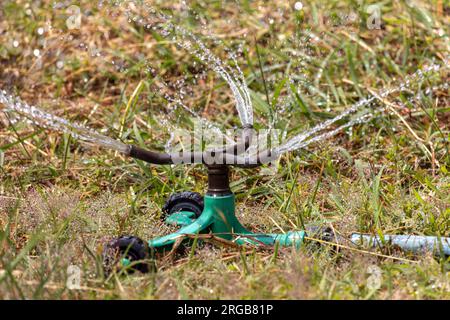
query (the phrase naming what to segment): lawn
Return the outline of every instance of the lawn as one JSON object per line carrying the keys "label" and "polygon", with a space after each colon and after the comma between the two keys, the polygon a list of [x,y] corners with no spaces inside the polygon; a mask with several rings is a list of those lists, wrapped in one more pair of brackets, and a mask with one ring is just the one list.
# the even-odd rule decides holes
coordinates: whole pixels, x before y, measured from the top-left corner
{"label": "lawn", "polygon": [[[149,165],[76,138],[72,135],[36,126],[10,112],[0,112],[0,299],[432,299],[450,299],[450,258],[429,253],[416,255],[391,247],[376,249],[356,246],[346,240],[352,233],[450,236],[450,142],[449,40],[450,8],[449,0],[376,2],[323,0],[302,2],[278,0],[258,1],[149,1],[158,11],[172,15],[172,23],[192,32],[225,64],[242,69],[253,104],[255,129],[276,128],[286,140],[331,118],[364,99],[376,97],[370,105],[374,112],[373,118],[340,131],[330,137],[285,154],[271,168],[231,169],[232,190],[236,194],[238,218],[254,232],[286,232],[312,225],[331,228],[339,237],[337,245],[310,236],[301,248],[264,248],[223,246],[215,240],[188,245],[156,261],[157,272],[105,275],[102,269],[102,248],[108,240],[123,235],[134,235],[146,240],[174,231],[161,220],[163,204],[172,193],[188,190],[205,193],[207,170],[201,165]],[[123,9],[105,1],[81,1],[73,2],[3,0],[0,4],[0,88],[51,113],[90,127],[111,138],[162,151],[176,129],[191,130],[201,118],[224,130],[241,126],[230,87],[208,65],[187,51],[174,39],[128,18]],[[407,89],[383,97],[384,90],[397,88],[407,81]],[[417,71],[436,64],[440,69],[417,76]],[[346,123],[347,118],[330,126],[329,131]],[[80,280],[75,290],[70,285],[78,275]]]}

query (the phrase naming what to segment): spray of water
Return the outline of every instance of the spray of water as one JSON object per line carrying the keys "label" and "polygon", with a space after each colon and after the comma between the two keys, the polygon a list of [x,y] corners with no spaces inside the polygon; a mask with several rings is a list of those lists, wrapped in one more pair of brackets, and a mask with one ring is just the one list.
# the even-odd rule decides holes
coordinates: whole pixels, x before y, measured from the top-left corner
{"label": "spray of water", "polygon": [[[172,17],[157,10],[141,1],[109,1],[112,6],[121,7],[126,4],[125,12],[130,22],[136,23],[146,28],[156,31],[168,39],[173,41],[210,67],[227,82],[234,96],[238,113],[243,125],[253,124],[253,110],[250,95],[243,73],[239,67],[234,56],[231,57],[235,65],[235,69],[223,62],[212,53],[196,35],[172,22]],[[443,66],[437,65],[430,66],[409,76],[398,86],[384,90],[378,94],[363,99],[353,105],[337,116],[319,124],[312,128],[293,137],[272,152],[279,155],[305,147],[312,143],[327,139],[341,131],[354,125],[367,122],[377,114],[383,111],[381,107],[377,110],[366,108],[374,106],[377,100],[386,98],[394,93],[404,91],[410,88],[411,84],[417,80],[423,80],[426,75],[431,72],[436,72]],[[78,139],[89,142],[124,153],[128,153],[129,147],[125,144],[100,134],[91,129],[50,114],[36,107],[24,103],[20,99],[0,90],[0,104],[6,105],[5,111],[13,111],[22,116],[35,125],[71,134]],[[319,134],[339,121],[344,120],[358,112],[362,114],[335,129]],[[166,97],[169,102],[176,104],[186,110],[191,111],[178,96],[173,99]],[[150,17],[144,16],[142,8]],[[198,114],[191,113],[201,119]],[[216,128],[218,133],[223,134]],[[207,125],[211,128],[216,127]]]}
{"label": "spray of water", "polygon": [[[121,6],[125,7],[125,13],[129,21],[140,25],[147,29],[154,30],[164,37],[173,41],[208,66],[227,82],[235,98],[236,106],[241,122],[244,126],[253,124],[253,109],[249,91],[244,78],[242,71],[236,64],[236,68],[233,68],[229,65],[224,63],[216,56],[211,51],[196,35],[180,26],[173,23],[174,18],[157,10],[153,7],[141,1],[123,1],[119,3],[115,1],[110,1],[111,6]],[[144,16],[143,9],[149,17]]]}
{"label": "spray of water", "polygon": [[[184,110],[192,116],[194,117],[194,121],[198,121],[202,128],[208,130],[223,138],[221,139],[230,142],[228,143],[233,143],[233,137],[228,136],[217,126],[213,123],[204,118],[199,114],[190,108],[184,103],[183,99],[177,91],[172,95],[167,94],[165,89],[169,88],[169,86],[164,80],[160,79],[155,84],[159,91],[163,93],[164,98],[171,104]],[[170,137],[165,146],[165,150],[167,153],[171,153],[174,146],[172,145],[175,139],[175,127],[168,119],[164,119],[164,123],[167,127],[171,129],[169,133]]]}
{"label": "spray of water", "polygon": [[91,143],[126,154],[129,150],[129,146],[121,142],[100,134],[97,132],[91,129],[76,123],[72,123],[65,119],[46,112],[39,108],[30,105],[24,102],[19,98],[8,94],[6,91],[0,90],[0,104],[4,104],[3,112],[14,112],[25,118],[33,124],[41,127],[54,130],[72,135],[74,138]]}
{"label": "spray of water", "polygon": [[[381,113],[387,109],[385,108],[380,108],[377,113],[367,113],[363,115],[351,120],[345,124],[338,127],[338,128],[328,131],[303,142],[299,143],[296,147],[296,149],[302,149],[313,143],[323,141],[328,139],[334,136],[342,131],[346,129],[351,128],[356,125],[366,123],[373,119],[376,115]],[[425,89],[425,93],[428,94],[437,90],[443,89],[448,91],[449,86],[446,82],[444,84]],[[420,98],[420,94],[418,94],[408,99],[409,103],[413,103]]]}
{"label": "spray of water", "polygon": [[[378,94],[364,99],[353,105],[337,116],[319,124],[311,129],[296,136],[272,151],[272,153],[279,156],[284,153],[304,148],[313,143],[326,140],[344,130],[358,124],[366,123],[385,110],[385,106],[375,110],[366,108],[365,113],[363,108],[369,106],[375,106],[376,100],[383,99],[394,93],[408,90],[413,82],[423,80],[427,74],[438,71],[448,65],[432,65],[409,76],[398,86],[384,90]],[[129,146],[121,142],[100,134],[93,130],[79,124],[70,122],[65,119],[46,112],[36,107],[23,102],[20,98],[9,95],[6,91],[0,90],[0,103],[5,106],[4,112],[14,112],[27,119],[33,124],[42,127],[55,130],[60,132],[67,133],[80,140],[96,144],[100,146],[127,154],[129,150]],[[363,114],[332,130],[317,135],[315,135],[328,128],[335,123],[359,111],[363,111]],[[448,83],[444,85],[426,89],[426,94],[440,88],[448,88]],[[419,98],[419,95],[414,95],[410,100]],[[176,103],[182,103],[181,100]]]}
{"label": "spray of water", "polygon": [[[236,63],[236,69],[231,68],[229,65],[224,63],[211,52],[198,37],[187,30],[180,27],[171,22],[172,17],[164,14],[145,4],[139,3],[135,1],[110,1],[111,6],[121,6],[127,3],[138,6],[158,19],[159,23],[157,26],[153,26],[152,29],[157,31],[164,36],[169,38],[176,39],[178,45],[186,50],[198,58],[213,69],[217,73],[228,83],[234,95],[236,102],[236,107],[240,118],[243,125],[253,124],[253,111],[249,91],[245,82],[244,76],[235,59],[231,59]],[[116,150],[123,153],[127,153],[129,149],[127,145],[98,133],[93,130],[78,124],[70,122],[64,119],[48,113],[34,106],[29,105],[18,98],[8,94],[4,91],[0,91],[0,103],[5,105],[5,112],[13,112],[25,118],[31,123],[38,126],[55,130],[61,132],[69,133],[75,138],[96,144],[106,148]],[[201,123],[211,130],[223,136],[223,133],[215,126],[204,119],[187,107],[179,97],[172,98],[166,97],[168,101],[177,105],[188,111],[193,115],[200,119]],[[150,28],[150,21],[144,20],[144,17],[132,14],[132,7],[127,7],[126,14],[129,20],[143,25],[147,28]],[[100,1],[100,7],[104,1]],[[170,142],[166,147],[169,149]]]}
{"label": "spray of water", "polygon": [[308,138],[328,128],[335,123],[344,119],[359,111],[362,111],[364,107],[373,105],[377,100],[386,98],[394,93],[404,91],[410,88],[411,84],[424,79],[427,74],[439,71],[443,66],[434,63],[433,65],[417,71],[414,74],[407,76],[405,80],[398,86],[386,89],[381,92],[377,95],[373,95],[359,101],[355,104],[351,106],[337,116],[319,124],[312,128],[295,136],[274,150],[278,154],[280,154],[296,150],[303,148],[312,143],[326,139],[336,134],[343,129],[347,128],[359,123],[363,123],[373,118],[374,114],[369,112],[369,111],[357,118],[338,128],[315,137],[315,138],[305,141]]}

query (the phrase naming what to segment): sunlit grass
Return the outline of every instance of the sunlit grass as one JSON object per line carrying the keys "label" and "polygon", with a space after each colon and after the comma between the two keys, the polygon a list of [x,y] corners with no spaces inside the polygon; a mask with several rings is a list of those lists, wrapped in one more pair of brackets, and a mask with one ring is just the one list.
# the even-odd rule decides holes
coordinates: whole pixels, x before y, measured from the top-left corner
{"label": "sunlit grass", "polygon": [[[412,256],[392,248],[377,252],[403,261],[352,250],[348,242],[337,253],[329,246],[310,242],[300,250],[259,251],[246,248],[243,252],[201,244],[191,257],[189,248],[172,259],[159,260],[157,274],[104,277],[101,268],[101,246],[110,238],[129,233],[146,239],[171,231],[159,219],[164,201],[172,192],[187,190],[205,192],[206,174],[201,166],[149,166],[63,135],[18,122],[0,113],[0,298],[148,298],[152,299],[179,298],[222,299],[226,298],[439,299],[450,299],[449,261],[432,255]],[[257,129],[272,125],[291,136],[328,119],[364,97],[397,84],[408,75],[431,63],[445,64],[448,58],[448,6],[439,1],[421,2],[414,7],[395,2],[383,5],[381,30],[367,30],[365,6],[357,6],[351,1],[315,1],[304,3],[304,11],[293,11],[293,1],[241,1],[241,6],[194,0],[190,5],[207,24],[205,30],[192,15],[178,19],[183,26],[197,32],[219,57],[225,59],[224,47],[243,50],[238,59],[252,94]],[[407,94],[388,98],[405,122],[392,112],[306,149],[282,156],[276,175],[262,175],[259,170],[233,169],[233,190],[237,195],[238,217],[256,232],[277,232],[300,229],[306,224],[329,226],[345,238],[353,232],[450,236],[449,92],[444,87],[429,93],[425,89],[448,83],[448,69],[443,69],[414,87],[415,101]],[[164,94],[179,91],[175,83],[185,79],[189,91],[184,98],[185,105],[225,129],[240,125],[231,94],[223,81],[171,42],[121,18],[112,18],[89,1],[82,1],[81,8],[90,9],[79,30],[67,31],[64,10],[52,10],[52,1],[43,1],[39,7],[30,6],[30,1],[3,1],[0,7],[0,86],[51,112],[85,124],[115,138],[161,150],[171,133],[164,120],[179,127],[192,128],[194,118],[180,108],[170,113]],[[69,290],[66,286],[68,265],[77,265],[82,271],[82,290]],[[374,291],[368,287],[369,269],[374,264],[382,270],[382,286]],[[50,18],[54,30],[46,30],[47,52],[37,31]],[[92,52],[74,43],[100,48],[102,57],[92,57]],[[35,47],[46,53],[40,62],[32,55]],[[219,45],[208,38],[208,31],[222,41]],[[360,21],[348,21],[349,13],[354,12]],[[160,3],[177,14],[177,7]]]}

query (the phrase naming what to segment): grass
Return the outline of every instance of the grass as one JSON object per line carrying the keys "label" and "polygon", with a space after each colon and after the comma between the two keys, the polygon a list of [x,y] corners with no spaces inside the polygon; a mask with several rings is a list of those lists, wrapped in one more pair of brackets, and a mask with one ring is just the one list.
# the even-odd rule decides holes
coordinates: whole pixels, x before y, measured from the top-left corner
{"label": "grass", "polygon": [[[328,245],[311,240],[298,252],[288,249],[263,250],[226,248],[200,243],[171,259],[158,260],[158,273],[105,277],[101,269],[101,249],[106,240],[126,233],[148,239],[171,231],[159,219],[163,202],[173,192],[187,190],[205,192],[206,175],[202,166],[150,166],[81,142],[67,135],[34,127],[0,113],[0,298],[69,299],[252,299],[450,299],[449,258],[406,254],[394,248],[372,251],[342,243],[337,253]],[[238,58],[252,93],[257,129],[271,124],[291,137],[336,114],[370,94],[392,86],[425,65],[448,62],[448,49],[449,1],[416,1],[413,7],[403,2],[383,3],[381,29],[369,30],[365,23],[368,17],[366,6],[353,1],[310,1],[302,11],[293,11],[294,2],[274,1],[240,1],[240,5],[205,1],[190,1],[191,10],[184,17],[182,7],[155,2],[158,7],[173,12],[178,23],[200,35],[217,55],[225,59],[224,46],[241,52]],[[376,105],[391,106],[392,111],[306,149],[282,156],[275,175],[264,175],[258,170],[233,169],[233,190],[237,196],[238,217],[256,232],[281,232],[312,224],[331,227],[345,238],[353,232],[450,236],[449,91],[441,85],[449,82],[448,69],[444,69],[414,84],[413,94],[392,95]],[[79,1],[84,15],[80,30],[67,30],[65,8],[52,8],[52,1],[42,1],[39,6],[30,1],[3,1],[0,8],[0,86],[51,112],[92,127],[110,136],[160,150],[169,137],[166,121],[188,129],[196,118],[177,107],[171,113],[165,96],[185,89],[184,103],[204,117],[226,129],[239,124],[231,94],[224,82],[169,40],[118,17],[112,17],[88,1]],[[79,266],[82,273],[81,290],[69,290],[66,286],[69,265]],[[381,288],[369,286],[374,265],[381,269]],[[36,31],[50,21],[53,27],[42,36]],[[33,56],[33,49],[39,48],[43,59]],[[440,86],[430,94],[425,89]],[[220,43],[208,38],[209,31]]]}

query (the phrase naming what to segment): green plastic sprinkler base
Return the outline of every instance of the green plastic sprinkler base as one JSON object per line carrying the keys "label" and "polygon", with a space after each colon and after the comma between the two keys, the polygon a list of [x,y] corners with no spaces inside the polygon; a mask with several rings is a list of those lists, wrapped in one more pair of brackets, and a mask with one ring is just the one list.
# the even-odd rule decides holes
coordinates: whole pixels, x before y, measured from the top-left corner
{"label": "green plastic sprinkler base", "polygon": [[182,226],[182,228],[176,232],[168,235],[153,239],[148,242],[149,247],[156,251],[163,251],[170,250],[179,238],[191,238],[201,234],[213,234],[214,236],[234,242],[239,245],[253,245],[257,246],[264,245],[272,246],[277,243],[281,246],[289,246],[299,248],[303,242],[305,235],[305,231],[299,231],[289,232],[285,234],[256,234],[249,231],[240,223],[235,214],[235,195],[231,193],[224,195],[206,195],[204,198],[204,209],[201,215],[196,219],[193,212],[184,211],[173,214],[166,219],[167,223],[174,225]]}

